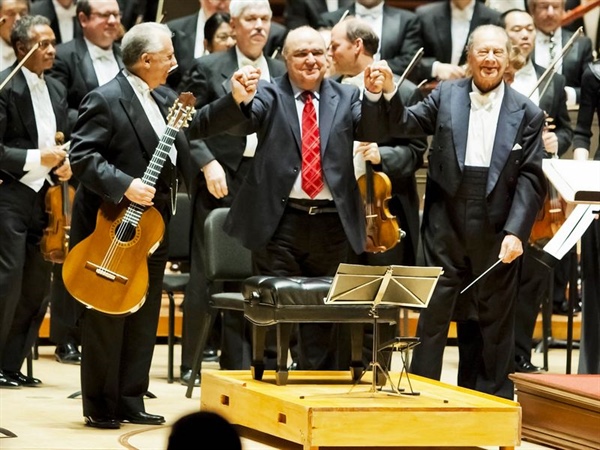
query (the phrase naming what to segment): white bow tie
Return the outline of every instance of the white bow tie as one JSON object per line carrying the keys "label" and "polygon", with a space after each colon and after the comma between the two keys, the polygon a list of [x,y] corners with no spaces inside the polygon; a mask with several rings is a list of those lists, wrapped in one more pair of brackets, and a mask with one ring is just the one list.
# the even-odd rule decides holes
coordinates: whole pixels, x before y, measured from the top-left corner
{"label": "white bow tie", "polygon": [[496,93],[494,92],[486,95],[475,92],[470,92],[471,106],[472,110],[475,111],[482,109],[482,108],[488,111],[492,109],[493,105],[493,101],[495,97]]}
{"label": "white bow tie", "polygon": [[240,62],[242,67],[248,65],[252,66],[256,68],[260,68],[260,60],[254,60],[256,61],[251,60],[248,58],[242,58]]}
{"label": "white bow tie", "polygon": [[471,13],[468,9],[461,10],[455,7],[452,11],[452,19],[457,20],[470,21],[472,17],[471,18]]}
{"label": "white bow tie", "polygon": [[374,8],[370,9],[363,7],[360,5],[356,5],[356,9],[355,12],[356,16],[365,20],[376,20],[380,18],[382,14],[382,8]]}
{"label": "white bow tie", "polygon": [[29,85],[31,90],[41,90],[45,87],[46,83],[44,79],[40,77],[34,77],[36,78],[31,77],[29,81]]}
{"label": "white bow tie", "polygon": [[114,57],[112,49],[113,48],[106,50],[99,47],[91,47],[90,50],[90,54],[93,60],[104,60],[102,59],[108,60],[112,59]]}

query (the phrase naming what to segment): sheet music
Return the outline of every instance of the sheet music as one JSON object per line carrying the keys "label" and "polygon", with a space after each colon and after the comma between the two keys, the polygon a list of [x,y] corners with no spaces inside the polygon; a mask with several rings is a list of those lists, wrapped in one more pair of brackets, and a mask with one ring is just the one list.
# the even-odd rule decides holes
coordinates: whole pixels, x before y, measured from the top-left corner
{"label": "sheet music", "polygon": [[545,174],[549,180],[556,188],[560,194],[567,202],[574,203],[600,203],[600,161],[564,160],[552,158],[543,159],[543,169]]}
{"label": "sheet music", "polygon": [[563,258],[570,249],[574,247],[585,231],[595,218],[595,214],[600,208],[597,204],[578,204],[558,230],[552,239],[544,246],[543,250],[559,260]]}

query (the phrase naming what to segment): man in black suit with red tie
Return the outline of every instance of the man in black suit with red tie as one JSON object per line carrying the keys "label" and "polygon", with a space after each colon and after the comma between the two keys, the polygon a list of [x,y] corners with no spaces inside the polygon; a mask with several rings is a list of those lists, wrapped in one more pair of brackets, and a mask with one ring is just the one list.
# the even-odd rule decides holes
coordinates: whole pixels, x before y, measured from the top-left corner
{"label": "man in black suit with red tie", "polygon": [[[382,103],[372,101],[368,91],[361,102],[359,88],[342,84],[324,77],[328,66],[325,41],[318,31],[309,27],[300,27],[289,32],[283,51],[288,73],[270,83],[261,81],[255,97],[245,109],[249,119],[233,131],[244,134],[257,133],[258,142],[253,162],[234,199],[224,227],[225,231],[251,250],[254,273],[262,275],[289,276],[334,276],[340,262],[347,262],[350,246],[356,253],[363,253],[366,241],[364,209],[354,171],[353,144],[354,140],[377,141],[387,134],[387,126]],[[339,356],[347,353],[348,337],[340,335],[336,323],[299,324],[298,341],[298,370],[340,370],[349,368],[350,361]],[[377,94],[381,89],[374,74],[364,82],[367,90]]]}

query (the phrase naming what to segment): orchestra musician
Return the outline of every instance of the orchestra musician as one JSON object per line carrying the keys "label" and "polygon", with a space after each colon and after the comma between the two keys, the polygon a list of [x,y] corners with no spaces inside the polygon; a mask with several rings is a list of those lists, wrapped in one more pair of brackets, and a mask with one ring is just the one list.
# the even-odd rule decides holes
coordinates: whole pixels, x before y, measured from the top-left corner
{"label": "orchestra musician", "polygon": [[13,24],[19,19],[29,13],[29,0],[0,0],[0,71],[10,68],[16,59],[10,40],[10,36]]}
{"label": "orchestra musician", "polygon": [[[69,130],[73,128],[81,100],[91,90],[107,82],[114,77],[123,66],[121,58],[119,45],[115,42],[119,35],[120,17],[119,7],[116,0],[79,0],[75,8],[78,27],[82,30],[76,38],[57,46],[55,63],[47,74],[60,81],[67,89],[67,99],[69,110]],[[53,274],[50,304],[50,340],[56,344],[55,357],[60,363],[77,364],[81,361],[80,344],[80,332],[77,320],[81,313],[83,306],[67,294],[62,279],[62,265],[56,263],[53,267]]]}
{"label": "orchestra musician", "polygon": [[[166,226],[174,208],[177,180],[180,173],[187,187],[192,177],[192,168],[188,140],[182,131],[178,131],[155,186],[145,184],[141,178],[148,167],[150,159],[167,127],[164,118],[177,97],[175,92],[164,85],[169,71],[176,65],[170,31],[166,25],[149,21],[132,27],[123,37],[121,49],[125,69],[109,82],[91,91],[82,101],[79,117],[73,130],[70,156],[74,174],[79,184],[74,202],[71,232],[71,250],[94,231],[98,209],[104,201],[116,204],[126,199],[144,207],[151,206],[158,210]],[[81,330],[82,334],[81,389],[86,426],[105,429],[118,429],[121,422],[160,426],[165,420],[163,416],[147,413],[144,406],[144,396],[148,390],[150,366],[155,345],[162,293],[162,283],[167,258],[168,234],[164,234],[161,244],[146,261],[130,261],[129,264],[147,264],[149,276],[147,293],[143,304],[136,312],[126,315],[110,315],[91,308],[83,311]],[[232,81],[232,94],[216,104],[225,110],[226,121],[208,120],[212,105],[197,111],[190,125],[190,136],[205,137],[210,129],[215,133],[223,132],[233,123],[244,118],[238,105],[248,96],[257,82],[248,78],[243,86],[238,79]]]}
{"label": "orchestra musician", "polygon": [[[480,342],[480,353],[472,355],[471,376],[465,377],[468,382],[464,387],[510,399],[514,399],[514,386],[508,375],[514,371],[514,315],[523,242],[527,242],[532,226],[546,193],[546,182],[542,169],[542,135],[545,114],[535,104],[503,82],[503,76],[508,65],[512,44],[504,29],[494,25],[483,25],[472,31],[467,46],[467,62],[473,77],[440,83],[425,100],[411,107],[404,107],[398,95],[392,97],[390,103],[390,133],[400,135],[425,133],[434,136],[429,151],[429,160],[421,238],[425,265],[444,268],[427,307],[421,311],[417,327],[420,343],[413,351],[411,373],[440,380],[449,326],[459,302],[472,299],[477,311],[477,327],[473,337]],[[384,92],[393,91],[393,80],[386,80]],[[476,279],[465,297],[459,294]]]}
{"label": "orchestra musician", "polygon": [[15,22],[11,34],[16,60],[13,66],[0,73],[0,82],[4,83],[0,95],[0,140],[5,155],[2,162],[0,193],[0,289],[0,387],[38,386],[42,381],[21,373],[21,368],[35,341],[45,313],[50,286],[51,266],[40,253],[40,242],[48,221],[45,205],[45,196],[49,187],[48,176],[51,171],[63,182],[72,176],[66,151],[55,144],[56,132],[67,129],[66,89],[59,82],[43,75],[52,66],[55,56],[54,35],[47,18],[40,16],[25,16]]}
{"label": "orchestra musician", "polygon": [[[383,265],[415,265],[419,232],[419,208],[420,202],[416,183],[415,172],[423,165],[423,156],[427,148],[426,136],[409,138],[397,138],[379,142],[355,142],[355,168],[357,179],[365,175],[365,161],[370,161],[374,170],[386,174],[391,184],[390,198],[384,199],[390,212],[406,235],[397,245],[380,253],[365,252],[358,254],[351,252],[349,262],[356,264]],[[364,69],[374,61],[373,56],[377,51],[379,39],[367,22],[357,18],[348,17],[332,28],[330,45],[328,52],[332,62],[333,78],[343,84],[354,84],[364,91]],[[405,104],[410,105],[415,104],[423,98],[421,93],[411,81],[405,79],[400,86],[399,90]],[[382,326],[382,342],[395,336],[394,327],[385,331]],[[379,197],[377,201],[383,200]]]}
{"label": "orchestra musician", "polygon": [[[502,23],[512,41],[513,45],[518,47],[526,60],[525,66],[516,72],[511,87],[529,98],[544,110],[550,121],[542,136],[544,149],[547,157],[563,155],[570,148],[573,132],[566,102],[565,81],[564,77],[556,73],[546,79],[535,89],[545,70],[533,62],[531,58],[535,43],[536,29],[530,14],[523,10],[514,9],[502,14]],[[515,329],[515,369],[519,372],[534,373],[542,370],[531,363],[532,338],[542,299],[549,294],[549,287],[552,280],[551,273],[544,264],[539,261],[540,253],[544,243],[530,240],[524,248],[521,278],[517,302]],[[557,217],[552,217],[546,210],[546,216],[540,219],[547,221],[556,220],[558,228],[564,221],[566,214],[566,204],[562,204],[563,208],[562,215],[559,211],[552,213]],[[561,206],[560,199],[555,195],[555,204]],[[546,242],[551,236],[547,236]]]}

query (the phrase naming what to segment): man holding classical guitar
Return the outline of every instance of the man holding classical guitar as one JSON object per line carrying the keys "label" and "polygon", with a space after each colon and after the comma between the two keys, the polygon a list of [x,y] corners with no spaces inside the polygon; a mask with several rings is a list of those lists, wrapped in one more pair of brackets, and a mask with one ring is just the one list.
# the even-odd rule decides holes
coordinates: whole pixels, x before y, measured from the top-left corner
{"label": "man holding classical guitar", "polygon": [[[82,315],[82,356],[81,369],[83,412],[88,427],[118,429],[121,422],[154,425],[164,423],[164,416],[146,413],[143,398],[149,387],[149,373],[155,342],[161,300],[162,280],[166,263],[168,243],[164,229],[176,207],[173,203],[177,189],[178,171],[187,183],[192,176],[188,142],[181,130],[191,118],[194,102],[193,95],[184,93],[177,100],[175,92],[163,85],[170,70],[176,66],[170,31],[165,25],[149,22],[133,26],[122,39],[122,57],[125,68],[113,80],[89,93],[82,102],[73,132],[70,159],[79,187],[74,200],[70,252],[63,266],[63,276],[68,292],[88,307]],[[232,81],[232,94],[201,109],[191,123],[190,134],[200,137],[223,131],[244,116],[238,106],[254,90],[257,81],[251,72]],[[214,107],[220,111],[220,119],[207,121]]]}

